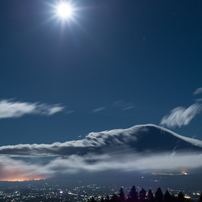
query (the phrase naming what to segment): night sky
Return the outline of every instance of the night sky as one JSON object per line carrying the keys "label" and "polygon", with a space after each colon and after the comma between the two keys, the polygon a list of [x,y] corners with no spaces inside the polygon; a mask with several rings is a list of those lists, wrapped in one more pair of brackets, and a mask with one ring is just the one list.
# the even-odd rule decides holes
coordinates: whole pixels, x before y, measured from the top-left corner
{"label": "night sky", "polygon": [[130,0],[126,1],[114,0],[76,0],[71,2],[73,9],[72,16],[64,19],[56,15],[56,6],[60,1],[32,0],[1,0],[0,5],[0,23],[1,27],[0,38],[0,132],[1,137],[0,146],[23,144],[47,144],[83,139],[88,133],[121,128],[128,128],[136,125],[149,123],[166,127],[183,136],[192,137],[202,140],[202,98],[202,29],[201,25],[202,13],[202,0],[166,0],[162,1],[152,0]]}

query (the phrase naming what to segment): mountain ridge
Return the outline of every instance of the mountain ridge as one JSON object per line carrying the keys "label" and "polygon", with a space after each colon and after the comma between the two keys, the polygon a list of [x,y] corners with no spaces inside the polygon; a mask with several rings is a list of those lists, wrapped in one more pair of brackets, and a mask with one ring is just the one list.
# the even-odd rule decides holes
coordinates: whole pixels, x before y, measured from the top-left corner
{"label": "mountain ridge", "polygon": [[127,149],[132,150],[137,153],[147,152],[179,152],[183,151],[194,152],[202,152],[202,141],[196,139],[185,137],[163,127],[152,124],[145,124],[143,125],[138,125],[131,127],[127,129],[117,129],[106,131],[89,133],[84,139],[72,141],[68,141],[63,143],[56,142],[52,144],[28,144],[12,145],[4,146],[0,147],[0,154],[6,155],[23,156],[64,156],[77,155],[82,156],[90,153],[93,154],[103,154],[109,152],[117,151],[121,151],[125,152]]}

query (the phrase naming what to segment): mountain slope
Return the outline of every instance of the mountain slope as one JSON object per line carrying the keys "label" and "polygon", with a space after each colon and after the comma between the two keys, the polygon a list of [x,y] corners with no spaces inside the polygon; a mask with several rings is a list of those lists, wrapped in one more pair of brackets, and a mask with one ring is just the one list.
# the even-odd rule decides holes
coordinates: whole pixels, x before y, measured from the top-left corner
{"label": "mountain slope", "polygon": [[128,146],[138,152],[165,152],[169,151],[173,152],[182,151],[195,151],[202,152],[202,141],[182,136],[162,127],[151,124],[144,125],[139,125],[126,129],[122,129],[116,130],[106,131],[99,133],[90,133],[86,138],[87,140],[92,141],[92,138],[96,142],[102,142],[103,146],[106,147],[117,148],[121,146]]}
{"label": "mountain slope", "polygon": [[88,134],[84,139],[75,141],[70,141],[62,143],[56,142],[52,144],[27,144],[13,145],[4,146],[0,147],[0,154],[19,156],[66,156],[75,155],[82,156],[88,154],[104,154],[110,152],[127,152],[128,149],[134,151],[135,153],[144,152],[180,152],[184,151],[191,152],[202,152],[202,141],[182,136],[162,127],[150,124],[144,125],[139,125],[126,129],[117,129],[108,131],[104,131],[96,133],[94,132]]}

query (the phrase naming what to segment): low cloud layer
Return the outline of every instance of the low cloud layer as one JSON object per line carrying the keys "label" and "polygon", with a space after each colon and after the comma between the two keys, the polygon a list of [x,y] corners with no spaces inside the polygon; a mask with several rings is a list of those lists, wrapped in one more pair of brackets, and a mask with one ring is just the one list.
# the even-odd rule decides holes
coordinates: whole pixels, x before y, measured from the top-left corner
{"label": "low cloud layer", "polygon": [[59,112],[63,111],[64,107],[59,105],[60,104],[51,105],[35,103],[22,102],[9,100],[1,100],[0,103],[0,119],[7,118],[18,118],[28,114],[36,114],[49,116]]}
{"label": "low cloud layer", "polygon": [[180,127],[184,125],[188,125],[194,117],[202,111],[202,104],[200,103],[196,103],[186,108],[182,107],[178,107],[172,110],[171,111],[169,115],[163,117],[160,124],[166,126],[170,128],[174,128],[176,126]]}
{"label": "low cloud layer", "polygon": [[194,169],[202,167],[202,154],[195,154],[185,153],[176,155],[168,153],[165,153],[153,155],[136,155],[127,153],[129,154],[94,155],[89,154],[84,156],[72,155],[66,158],[59,157],[45,164],[30,164],[24,162],[24,161],[12,159],[12,158],[0,156],[0,180],[20,180],[39,179],[55,177],[59,175],[70,175],[80,173],[88,173],[104,171],[114,171],[129,172],[138,171],[142,172],[165,171],[175,171],[183,169]]}
{"label": "low cloud layer", "polygon": [[[118,129],[96,133],[90,133],[83,140],[71,141],[63,143],[43,144],[32,144],[34,145],[25,144],[10,146],[4,146],[0,147],[0,179],[32,179],[47,178],[56,176],[59,174],[69,174],[87,172],[87,173],[113,170],[125,172],[134,171],[152,171],[173,170],[185,168],[189,169],[202,167],[202,141],[181,136],[167,129],[150,124],[145,125],[140,125],[125,129]],[[48,161],[42,162],[42,157],[46,157],[51,156]],[[29,161],[34,158],[34,160]]]}

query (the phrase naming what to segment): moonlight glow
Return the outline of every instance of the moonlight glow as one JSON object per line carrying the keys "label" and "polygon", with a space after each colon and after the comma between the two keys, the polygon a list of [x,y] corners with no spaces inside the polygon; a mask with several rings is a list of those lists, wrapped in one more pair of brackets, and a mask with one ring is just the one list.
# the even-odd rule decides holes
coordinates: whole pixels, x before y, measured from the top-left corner
{"label": "moonlight glow", "polygon": [[57,10],[58,15],[63,18],[66,18],[71,17],[72,13],[72,9],[70,4],[66,3],[62,2],[64,3],[59,4]]}
{"label": "moonlight glow", "polygon": [[61,31],[63,32],[65,27],[70,27],[74,24],[78,26],[80,29],[84,31],[84,30],[82,26],[77,19],[82,17],[79,15],[79,11],[85,9],[87,9],[86,8],[78,6],[78,2],[71,0],[58,0],[51,3],[47,1],[43,3],[45,4],[52,8],[50,12],[52,15],[44,22],[46,23],[50,21],[55,21],[55,24],[60,24],[61,26]]}

